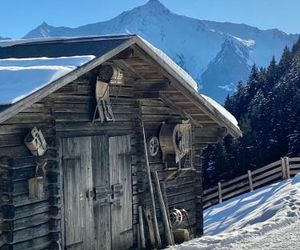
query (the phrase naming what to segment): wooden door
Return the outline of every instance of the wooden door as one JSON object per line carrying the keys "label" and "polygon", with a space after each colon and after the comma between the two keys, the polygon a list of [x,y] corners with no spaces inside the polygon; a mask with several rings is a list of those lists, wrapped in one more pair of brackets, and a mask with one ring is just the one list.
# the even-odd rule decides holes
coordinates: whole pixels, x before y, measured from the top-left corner
{"label": "wooden door", "polygon": [[91,137],[82,137],[80,138],[66,138],[62,139],[62,156],[63,178],[64,210],[64,232],[65,248],[73,250],[90,250],[95,249],[94,242],[93,207],[92,209],[93,201],[89,194],[93,188],[92,177]]}
{"label": "wooden door", "polygon": [[97,136],[92,139],[93,151],[93,174],[95,195],[94,202],[95,227],[96,231],[96,249],[107,250],[118,250],[127,249],[131,247],[133,243],[132,226],[132,201],[131,178],[131,166],[130,143],[130,136],[107,137],[105,136]]}
{"label": "wooden door", "polygon": [[62,139],[64,207],[64,219],[65,243],[66,249],[85,250],[95,249],[104,250],[118,250],[127,249],[131,247],[133,243],[132,218],[132,201],[130,139],[129,136],[108,137],[106,136],[97,136],[93,137],[71,138]]}
{"label": "wooden door", "polygon": [[95,237],[96,249],[107,250],[111,249],[111,222],[110,202],[111,190],[110,186],[109,163],[109,151],[108,140],[107,136],[98,136],[92,138],[92,145],[93,175],[95,195],[94,199],[95,233]]}
{"label": "wooden door", "polygon": [[131,147],[130,142],[130,136],[120,136],[116,137],[109,137],[109,154],[110,176],[110,184],[112,189],[111,206],[111,218],[112,248],[113,250],[122,249],[127,249],[131,247],[133,242],[132,221],[132,197],[131,174],[131,158],[130,151]]}

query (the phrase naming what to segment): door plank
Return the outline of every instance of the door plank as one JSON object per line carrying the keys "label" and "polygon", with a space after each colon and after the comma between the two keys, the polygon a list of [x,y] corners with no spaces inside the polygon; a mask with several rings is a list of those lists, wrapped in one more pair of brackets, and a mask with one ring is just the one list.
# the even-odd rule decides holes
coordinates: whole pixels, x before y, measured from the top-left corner
{"label": "door plank", "polygon": [[[83,210],[82,201],[80,201],[80,198],[82,186],[81,180],[80,155],[80,151],[78,143],[72,139],[68,138],[62,140],[63,154],[63,160],[64,182],[64,193],[65,215],[65,245],[67,249],[81,249],[83,242],[83,236],[80,232],[83,227],[82,222],[80,215]],[[74,180],[78,181],[76,186]]]}
{"label": "door plank", "polygon": [[62,151],[63,181],[64,207],[65,205],[64,214],[64,219],[65,245],[66,249],[78,250],[85,249],[89,250],[94,249],[93,214],[91,203],[85,193],[92,188],[92,181],[91,148],[91,137],[82,137],[80,138],[66,138],[62,139]]}
{"label": "door plank", "polygon": [[[110,189],[109,172],[108,146],[108,140],[107,136],[97,136],[92,138],[92,155],[93,173],[93,177],[94,187],[101,187],[108,190]],[[96,199],[94,202],[95,232],[95,239],[96,249],[107,250],[111,250],[111,240],[110,209],[110,204],[108,199],[105,203],[105,199],[99,200]]]}
{"label": "door plank", "polygon": [[93,188],[92,165],[92,137],[81,137],[77,140],[79,140],[80,147],[82,176],[81,175],[83,186],[83,193],[85,202],[84,203],[84,212],[81,218],[82,218],[84,227],[84,231],[82,233],[84,234],[85,238],[84,244],[85,248],[84,249],[90,250],[95,249],[94,245],[95,241],[94,240],[95,237],[94,228],[93,201],[93,197],[89,195]]}
{"label": "door plank", "polygon": [[121,194],[118,194],[111,204],[111,221],[112,243],[112,249],[127,249],[131,247],[133,242],[132,223],[132,201],[131,178],[131,157],[130,152],[131,148],[130,141],[130,136],[120,136],[116,137],[109,137],[109,155],[110,177],[111,186],[115,185],[122,186]]}

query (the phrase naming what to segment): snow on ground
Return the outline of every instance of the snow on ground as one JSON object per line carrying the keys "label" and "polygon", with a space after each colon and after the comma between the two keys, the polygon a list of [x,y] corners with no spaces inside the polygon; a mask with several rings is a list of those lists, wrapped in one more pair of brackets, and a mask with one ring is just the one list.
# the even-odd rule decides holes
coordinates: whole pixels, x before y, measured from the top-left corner
{"label": "snow on ground", "polygon": [[53,81],[63,76],[95,58],[96,56],[88,55],[86,56],[77,56],[53,58],[42,57],[38,58],[16,58],[0,59],[0,104],[7,104],[14,103],[43,87]]}
{"label": "snow on ground", "polygon": [[300,249],[300,173],[291,180],[283,181],[261,188],[249,193],[236,197],[225,202],[209,208],[204,211],[204,236],[190,241],[169,249],[182,250],[211,249],[264,249],[283,249],[290,250]]}

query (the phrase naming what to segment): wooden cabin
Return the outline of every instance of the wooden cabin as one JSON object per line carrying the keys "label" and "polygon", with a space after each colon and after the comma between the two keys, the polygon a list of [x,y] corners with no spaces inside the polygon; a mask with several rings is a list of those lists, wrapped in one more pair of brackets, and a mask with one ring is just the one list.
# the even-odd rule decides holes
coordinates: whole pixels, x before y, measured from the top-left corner
{"label": "wooden cabin", "polygon": [[191,237],[201,236],[203,229],[201,151],[209,144],[216,143],[227,134],[237,137],[241,136],[241,132],[232,116],[211,99],[198,93],[193,79],[162,52],[136,35],[111,36],[0,42],[0,249],[22,250],[27,249],[113,249],[162,248],[175,239],[172,232],[181,229]]}

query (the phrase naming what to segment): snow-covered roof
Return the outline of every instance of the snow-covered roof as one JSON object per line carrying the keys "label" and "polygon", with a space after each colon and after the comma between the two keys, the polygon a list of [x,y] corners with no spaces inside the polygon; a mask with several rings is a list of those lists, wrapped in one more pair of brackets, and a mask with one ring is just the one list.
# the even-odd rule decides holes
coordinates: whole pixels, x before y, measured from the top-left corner
{"label": "snow-covered roof", "polygon": [[227,119],[234,125],[239,129],[238,122],[234,116],[227,110],[221,105],[211,98],[203,94],[200,95],[211,105],[216,109]]}
{"label": "snow-covered roof", "polygon": [[2,105],[3,108],[0,114],[0,122],[5,121],[27,107],[76,79],[81,75],[86,73],[133,45],[139,47],[151,58],[160,65],[161,69],[176,79],[175,83],[179,90],[187,93],[188,98],[206,110],[220,126],[227,128],[229,133],[236,137],[241,136],[241,132],[238,127],[235,119],[223,108],[218,104],[209,101],[200,95],[197,90],[197,84],[189,74],[179,66],[163,52],[139,36],[133,35],[112,35],[110,36],[101,36],[93,37],[45,39],[36,41],[20,41],[0,44],[0,104],[15,104],[13,105]]}
{"label": "snow-covered roof", "polygon": [[75,56],[67,57],[49,58],[45,57],[33,58],[16,58],[0,59],[0,104],[12,104],[34,92],[51,82],[63,76],[95,58],[93,55],[87,55],[85,56]]}
{"label": "snow-covered roof", "polygon": [[177,64],[167,55],[161,50],[154,46],[146,40],[141,37],[138,37],[153,50],[158,57],[166,63],[183,78],[194,90],[198,91],[198,85],[194,79],[182,68]]}

